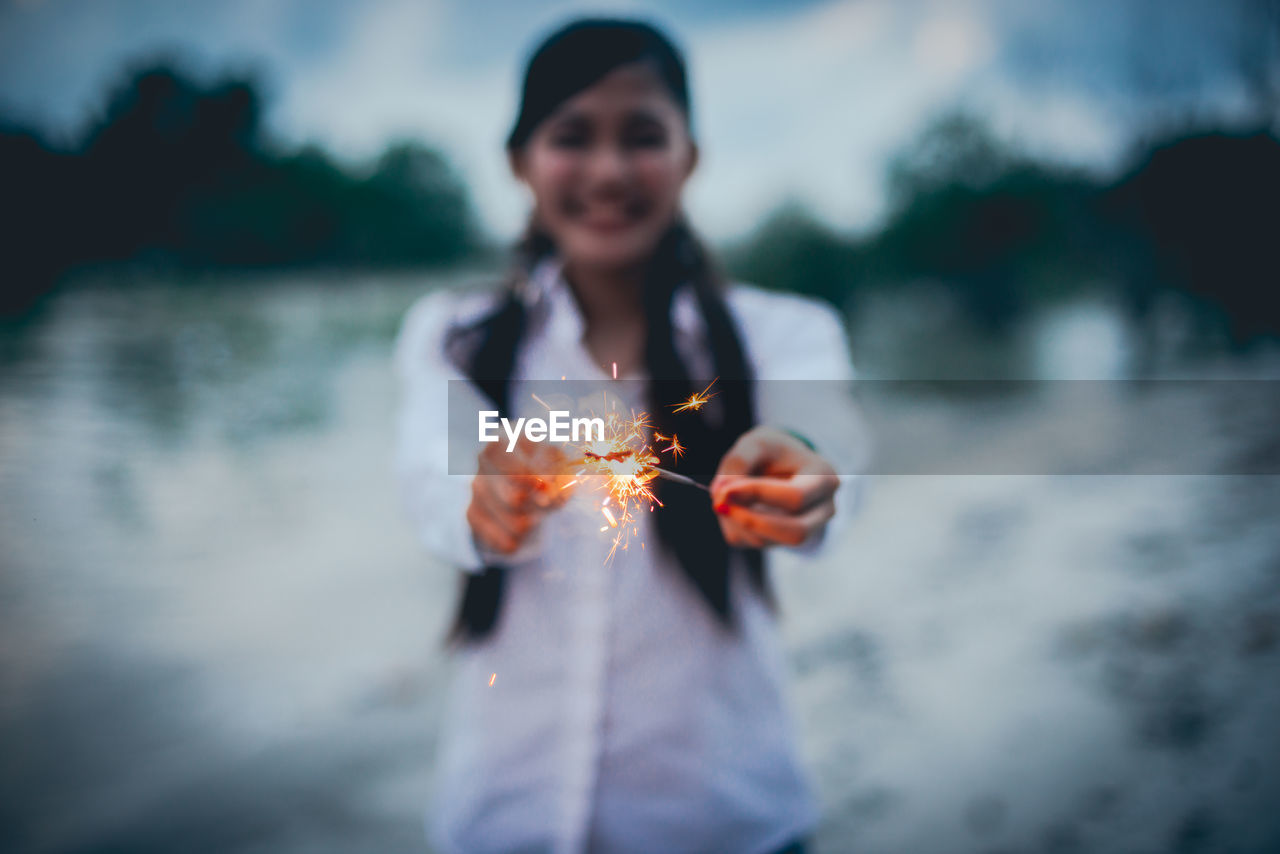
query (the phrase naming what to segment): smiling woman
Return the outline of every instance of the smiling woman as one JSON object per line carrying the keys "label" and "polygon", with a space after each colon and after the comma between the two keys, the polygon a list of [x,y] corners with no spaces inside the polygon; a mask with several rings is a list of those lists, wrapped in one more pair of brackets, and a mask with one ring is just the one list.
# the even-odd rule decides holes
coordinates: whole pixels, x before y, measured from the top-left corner
{"label": "smiling woman", "polygon": [[[405,391],[399,450],[404,496],[423,543],[464,572],[463,592],[454,628],[456,680],[441,747],[431,836],[440,851],[755,852],[798,851],[816,823],[816,804],[798,758],[765,560],[766,548],[818,544],[835,510],[839,478],[821,453],[785,430],[806,414],[787,411],[757,392],[757,378],[846,380],[852,375],[843,330],[832,312],[809,301],[725,283],[680,211],[683,188],[698,162],[683,61],[668,39],[649,24],[590,19],[572,24],[548,38],[530,60],[507,152],[513,174],[530,190],[534,207],[508,289],[461,303],[442,293],[425,297],[407,317],[397,350]],[[601,517],[620,526],[601,493],[583,488],[561,449],[516,432],[532,417],[533,382],[550,378],[603,381],[630,379],[645,390],[651,436],[678,437],[683,454],[653,487],[656,511],[624,519],[641,547],[614,552],[598,535]],[[450,398],[448,379],[465,388],[494,435],[505,420],[510,442],[478,442],[474,475],[448,477],[446,411],[464,402]]]}

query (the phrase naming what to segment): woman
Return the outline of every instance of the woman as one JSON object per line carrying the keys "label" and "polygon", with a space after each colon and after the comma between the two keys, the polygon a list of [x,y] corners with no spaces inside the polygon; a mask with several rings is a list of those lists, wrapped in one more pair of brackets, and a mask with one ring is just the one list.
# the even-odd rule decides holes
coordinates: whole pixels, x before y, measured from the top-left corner
{"label": "woman", "polygon": [[[431,838],[440,851],[764,852],[799,849],[817,820],[783,696],[784,667],[768,588],[763,549],[818,543],[836,508],[837,475],[807,441],[786,430],[799,414],[771,403],[770,380],[851,378],[841,324],[829,310],[801,299],[723,285],[680,212],[682,191],[697,162],[684,66],[674,46],[652,26],[634,22],[585,19],[548,37],[527,66],[520,112],[506,145],[512,170],[533,196],[533,213],[512,284],[501,294],[459,302],[446,293],[427,296],[408,314],[396,353],[405,391],[399,458],[405,498],[423,544],[463,570],[464,585],[454,630],[456,674],[442,738]],[[573,484],[562,451],[526,440],[485,445],[467,476],[447,476],[445,409],[537,414],[526,383],[537,379],[603,380],[616,375],[645,382],[655,432],[679,435],[688,452],[676,464],[682,472],[713,476],[708,494],[677,482],[653,481],[661,507],[637,517],[637,547],[605,557],[612,542],[599,532],[601,493]],[[676,413],[671,405],[717,380],[713,399],[699,410]]]}

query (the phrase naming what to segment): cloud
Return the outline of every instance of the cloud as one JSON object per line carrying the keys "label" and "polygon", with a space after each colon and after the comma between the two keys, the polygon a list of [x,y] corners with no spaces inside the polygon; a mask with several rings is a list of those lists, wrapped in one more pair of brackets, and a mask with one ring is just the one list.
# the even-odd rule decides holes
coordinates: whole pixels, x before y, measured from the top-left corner
{"label": "cloud", "polygon": [[[702,168],[690,188],[688,205],[695,222],[715,238],[741,234],[785,198],[799,198],[846,228],[870,225],[881,210],[883,164],[893,151],[951,99],[970,76],[990,61],[992,37],[979,9],[947,4],[841,1],[813,5],[798,13],[760,14],[733,25],[704,23],[675,29],[689,52],[694,89],[695,121],[704,151]],[[350,157],[372,156],[389,138],[418,135],[443,146],[467,178],[486,222],[502,237],[513,235],[525,220],[528,202],[508,173],[501,143],[516,108],[519,66],[529,45],[523,44],[490,65],[464,68],[432,62],[422,40],[429,29],[438,35],[459,25],[447,9],[438,6],[429,14],[418,5],[387,2],[358,23],[323,69],[293,82],[280,98],[275,120],[281,131],[297,139],[316,138]],[[546,8],[535,34],[567,16],[578,3]],[[935,18],[934,5],[946,12]]]}
{"label": "cloud", "polygon": [[[990,59],[988,24],[977,7],[953,3],[852,2],[840,0],[780,21],[762,21],[716,33],[694,45],[694,64],[701,77],[702,107],[711,149],[705,182],[695,190],[695,204],[721,232],[741,232],[786,195],[807,202],[836,224],[851,228],[868,227],[882,211],[882,168],[895,149],[953,100]],[[945,56],[934,56],[937,47],[945,48]]]}
{"label": "cloud", "polygon": [[[1193,0],[1141,0],[1120,5],[1102,0],[1055,0],[1031,4],[1006,0],[823,0],[798,7],[784,3],[725,4],[717,16],[668,0],[659,0],[657,19],[670,24],[689,54],[703,161],[687,197],[691,216],[713,238],[739,235],[785,199],[804,201],[841,228],[873,228],[884,208],[883,168],[894,152],[940,113],[962,107],[985,117],[997,132],[1049,157],[1100,167],[1115,163],[1150,116],[1218,103],[1245,104],[1233,54],[1249,35],[1248,0],[1236,0],[1208,9]],[[353,160],[372,157],[391,141],[412,136],[442,147],[467,179],[485,223],[500,237],[514,235],[526,217],[527,201],[508,173],[501,142],[515,111],[520,67],[535,38],[577,11],[651,12],[633,1],[465,4],[454,0],[367,0],[358,6],[338,0],[224,0],[214,5],[153,0],[62,0],[32,5],[0,1],[0,107],[65,129],[77,126],[99,98],[104,80],[130,58],[169,47],[208,71],[235,64],[267,70],[271,130],[288,142],[316,141]]]}

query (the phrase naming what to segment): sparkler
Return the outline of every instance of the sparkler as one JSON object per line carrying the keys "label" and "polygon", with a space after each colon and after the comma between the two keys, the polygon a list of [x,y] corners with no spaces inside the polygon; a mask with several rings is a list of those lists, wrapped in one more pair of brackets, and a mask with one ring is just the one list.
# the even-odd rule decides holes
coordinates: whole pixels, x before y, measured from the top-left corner
{"label": "sparkler", "polygon": [[[600,527],[601,532],[616,530],[611,548],[605,560],[608,565],[619,549],[627,551],[632,536],[638,534],[638,513],[662,505],[650,486],[653,480],[660,477],[669,481],[697,488],[709,493],[709,487],[687,476],[662,467],[662,454],[669,454],[673,461],[687,451],[675,434],[667,436],[653,429],[649,414],[630,412],[629,418],[620,414],[615,403],[604,419],[605,430],[602,438],[575,447],[580,455],[568,464],[577,467],[574,478],[559,488],[566,489],[593,474],[602,478],[600,488],[607,492],[599,507],[606,524]],[[675,412],[697,411],[715,394],[710,393],[713,382],[675,407]],[[550,411],[550,405],[535,394],[533,398]]]}
{"label": "sparkler", "polygon": [[667,480],[689,486],[695,487],[709,493],[710,489],[707,485],[700,483],[690,477],[659,467],[655,466],[651,469],[660,477]]}
{"label": "sparkler", "polygon": [[714,379],[704,390],[693,394],[682,403],[674,406],[673,412],[694,411],[699,410],[715,394],[708,394],[711,387],[715,384],[716,380]]}
{"label": "sparkler", "polygon": [[642,412],[623,416],[614,409],[605,418],[604,438],[579,447],[580,458],[572,463],[579,466],[576,476],[598,475],[603,477],[601,488],[608,493],[599,508],[607,523],[600,528],[602,532],[612,529],[616,532],[605,563],[609,563],[619,550],[628,550],[632,536],[638,534],[638,513],[662,505],[652,488],[652,481],[659,477],[708,491],[707,487],[688,477],[660,466],[663,454],[669,454],[673,460],[686,450],[674,434],[669,437],[653,431],[648,415]]}

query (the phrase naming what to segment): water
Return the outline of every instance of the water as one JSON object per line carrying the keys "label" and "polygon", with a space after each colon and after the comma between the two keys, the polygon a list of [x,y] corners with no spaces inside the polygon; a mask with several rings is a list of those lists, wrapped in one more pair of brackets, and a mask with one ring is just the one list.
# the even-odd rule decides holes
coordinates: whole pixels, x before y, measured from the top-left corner
{"label": "water", "polygon": [[169,850],[178,838],[200,850],[353,850],[355,840],[386,840],[380,851],[420,848],[422,810],[432,751],[431,717],[439,666],[438,647],[451,578],[420,555],[395,505],[389,453],[395,391],[386,356],[396,322],[421,283],[379,281],[319,284],[281,281],[268,290],[215,286],[79,292],[63,296],[27,334],[5,371],[0,439],[0,536],[5,544],[0,725],[4,748],[4,824],[16,850]]}
{"label": "water", "polygon": [[[425,288],[460,284],[410,275],[321,282],[310,277],[70,290],[0,341],[0,841],[6,851],[420,851],[444,664],[440,642],[456,590],[451,572],[421,555],[397,509],[390,460],[395,391],[389,345],[403,310]],[[1274,477],[901,477],[872,482],[860,521],[816,562],[778,567],[802,740],[826,805],[819,851],[1255,851],[1279,842],[1280,749],[1280,530],[1280,487]],[[886,310],[858,360],[871,376],[948,361],[948,347],[974,351],[972,365],[1014,361],[1044,375],[1122,376],[1130,346],[1107,306],[1087,302],[1038,321],[1005,352],[983,353],[972,341],[889,347],[913,328]],[[964,419],[934,406],[902,409],[903,419]],[[1268,363],[1232,363],[1235,375],[1271,375]]]}

